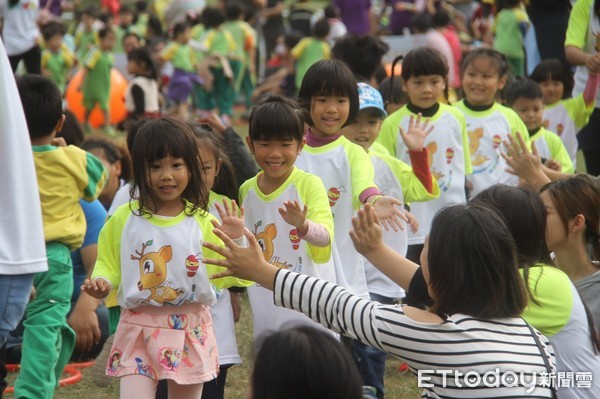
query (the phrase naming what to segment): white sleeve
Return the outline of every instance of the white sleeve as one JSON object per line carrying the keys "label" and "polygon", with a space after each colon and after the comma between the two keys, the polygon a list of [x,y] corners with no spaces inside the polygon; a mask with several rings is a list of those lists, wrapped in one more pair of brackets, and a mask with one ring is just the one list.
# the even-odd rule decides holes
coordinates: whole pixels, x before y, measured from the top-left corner
{"label": "white sleeve", "polygon": [[[29,134],[23,110],[17,88],[2,40],[0,38],[0,79],[4,82],[0,86],[0,168],[3,172],[0,176],[0,203],[2,207],[0,214],[0,274],[5,275],[24,274],[47,271],[47,263],[39,194]],[[0,4],[5,4],[4,0],[0,0]]]}

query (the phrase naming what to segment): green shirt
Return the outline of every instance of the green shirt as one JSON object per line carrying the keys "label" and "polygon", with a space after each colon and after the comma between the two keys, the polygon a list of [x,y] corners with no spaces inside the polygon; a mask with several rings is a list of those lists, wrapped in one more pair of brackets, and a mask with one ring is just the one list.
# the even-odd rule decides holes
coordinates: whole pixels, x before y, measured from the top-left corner
{"label": "green shirt", "polygon": [[86,78],[83,84],[83,91],[84,97],[103,98],[108,98],[110,91],[110,80],[111,70],[114,63],[114,58],[112,54],[102,51],[99,47],[95,47],[90,50],[85,59],[83,65],[88,71]]}
{"label": "green shirt", "polygon": [[172,42],[162,51],[162,58],[166,61],[170,61],[175,69],[180,69],[187,72],[194,72],[195,57],[194,53],[189,45],[176,42]]}
{"label": "green shirt", "polygon": [[54,52],[49,49],[44,49],[42,53],[41,62],[42,68],[50,73],[50,78],[59,88],[64,95],[68,75],[70,70],[74,64],[74,55],[64,44],[58,52]]}
{"label": "green shirt", "polygon": [[568,152],[561,139],[557,134],[542,127],[536,134],[530,137],[533,143],[534,142],[539,155],[545,159],[551,159],[559,162],[562,167],[562,172],[567,174],[574,173],[574,167]]}
{"label": "green shirt", "polygon": [[82,29],[77,31],[75,35],[75,42],[76,54],[77,58],[81,63],[84,59],[90,49],[98,44],[97,32],[95,31],[88,32]]}
{"label": "green shirt", "polygon": [[497,14],[493,30],[495,34],[493,47],[508,57],[515,58],[525,58],[525,53],[523,47],[523,40],[524,36],[520,27],[523,22],[529,25],[529,20],[526,13],[521,8],[514,8],[512,9],[503,9]]}
{"label": "green shirt", "polygon": [[304,38],[292,49],[291,54],[296,60],[296,73],[295,80],[296,88],[299,88],[306,73],[311,66],[318,61],[324,59],[330,59],[330,45],[325,41],[310,37],[311,38]]}

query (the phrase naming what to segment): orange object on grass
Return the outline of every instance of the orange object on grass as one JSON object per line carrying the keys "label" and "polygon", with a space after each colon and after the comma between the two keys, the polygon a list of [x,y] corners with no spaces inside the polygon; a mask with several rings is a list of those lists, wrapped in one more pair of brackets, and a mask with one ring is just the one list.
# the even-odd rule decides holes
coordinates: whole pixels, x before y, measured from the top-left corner
{"label": "orange object on grass", "polygon": [[[80,370],[76,368],[74,364],[70,364],[64,367],[63,373],[67,375],[67,377],[63,378],[59,381],[59,386],[63,387],[67,385],[72,385],[80,381],[82,377]],[[8,364],[6,367],[7,371],[12,372],[17,372],[20,367],[19,365]],[[10,393],[14,392],[14,387],[7,387],[2,393]]]}
{"label": "orange object on grass", "polygon": [[[123,121],[127,114],[125,103],[125,94],[127,87],[127,80],[114,67],[111,71],[111,88],[109,100],[109,110],[110,124],[115,125]],[[73,112],[80,123],[84,123],[85,111],[83,104],[83,96],[82,92],[77,90],[81,85],[82,79],[82,70],[78,70],[75,75],[71,78],[66,90],[65,97],[68,109]],[[90,116],[90,125],[96,128],[104,124],[104,118],[103,114],[97,105],[96,105]]]}
{"label": "orange object on grass", "polygon": [[[395,77],[400,76],[402,70],[402,66],[401,63],[397,63],[394,69],[394,75]],[[387,76],[390,77],[392,72],[392,68],[391,63],[386,63],[384,67],[386,72]]]}

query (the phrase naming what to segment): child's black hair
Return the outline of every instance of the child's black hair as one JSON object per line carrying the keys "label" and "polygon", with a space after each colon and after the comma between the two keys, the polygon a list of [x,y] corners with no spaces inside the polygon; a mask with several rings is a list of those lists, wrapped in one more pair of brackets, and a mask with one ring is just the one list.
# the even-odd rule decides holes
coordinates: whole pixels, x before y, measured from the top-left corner
{"label": "child's black hair", "polygon": [[136,0],[134,4],[135,8],[138,13],[143,13],[147,11],[147,5],[148,5],[147,1],[143,0]]}
{"label": "child's black hair", "polygon": [[130,31],[123,35],[122,39],[121,37],[121,42],[122,44],[125,43],[126,39],[130,37],[134,37],[139,42],[137,43],[141,43],[141,37],[136,33],[132,31]]}
{"label": "child's black hair", "polygon": [[255,360],[250,384],[253,399],[297,399],[316,398],[339,399],[359,399],[363,397],[358,370],[350,354],[338,340],[328,333],[309,326],[299,326],[291,329],[279,331],[262,338]]}
{"label": "child's black hair", "polygon": [[310,126],[315,126],[310,116],[312,107],[312,98],[319,96],[331,96],[348,97],[350,105],[348,119],[343,126],[350,124],[355,118],[359,108],[359,102],[357,82],[351,70],[343,61],[333,59],[329,60],[321,60],[311,66],[306,73],[302,81],[298,96],[300,105],[305,113],[306,123]]}
{"label": "child's black hair", "polygon": [[208,29],[216,28],[225,22],[225,16],[224,12],[220,9],[215,7],[207,7],[202,11],[201,20],[203,25]]}
{"label": "child's black hair", "polygon": [[216,177],[212,191],[237,201],[240,183],[237,178],[233,165],[231,162],[226,143],[221,135],[215,132],[213,128],[207,124],[196,124],[194,123],[190,125],[199,145],[205,147],[214,154],[215,160],[221,161],[220,169]]}
{"label": "child's black hair", "polygon": [[324,17],[329,19],[334,18],[339,18],[338,13],[335,7],[336,6],[329,4],[331,5],[327,5],[323,10],[324,14]]}
{"label": "child's black hair", "polygon": [[302,35],[298,33],[292,32],[293,33],[289,33],[284,36],[284,43],[287,48],[290,49],[294,48],[299,42],[302,38],[303,37]]}
{"label": "child's black hair", "polygon": [[93,18],[96,18],[97,12],[94,6],[88,6],[81,11],[81,16],[87,15]]}
{"label": "child's black hair", "polygon": [[57,35],[64,36],[66,32],[66,28],[61,22],[57,21],[50,21],[41,28],[41,31],[44,41],[47,42]]}
{"label": "child's black hair", "polygon": [[510,65],[506,56],[496,50],[489,48],[479,48],[470,52],[465,56],[461,62],[461,66],[460,68],[462,77],[467,67],[476,59],[481,57],[489,59],[493,63],[496,70],[500,78],[508,76],[510,72]]}
{"label": "child's black hair", "polygon": [[402,61],[402,65],[401,78],[406,81],[413,77],[436,75],[442,76],[445,82],[444,95],[445,99],[448,100],[448,77],[449,69],[446,58],[437,50],[429,47],[417,47],[406,54],[395,57],[391,65],[390,91],[394,93],[395,78],[395,69],[398,62]]}
{"label": "child's black hair", "polygon": [[141,126],[135,137],[134,144],[135,149],[132,153],[133,173],[134,177],[130,192],[131,199],[135,197],[139,191],[140,212],[135,211],[137,215],[150,214],[157,211],[158,205],[158,200],[151,187],[149,180],[149,170],[152,163],[168,157],[182,158],[189,172],[189,181],[181,196],[191,204],[184,209],[189,216],[199,210],[207,211],[209,195],[208,190],[203,180],[201,162],[198,156],[196,139],[190,127],[184,123],[171,118],[162,118],[149,121]]}
{"label": "child's black hair", "polygon": [[63,114],[62,107],[62,96],[60,90],[54,82],[47,78],[39,75],[28,74],[20,77],[16,80],[19,93],[24,111],[29,133],[31,139],[46,137],[52,134],[57,124],[61,119]]}
{"label": "child's black hair", "polygon": [[556,80],[562,82],[563,86],[563,99],[570,98],[574,84],[574,80],[572,75],[568,69],[564,67],[563,63],[559,60],[554,58],[552,59],[546,59],[541,61],[532,72],[530,78],[540,84],[548,80]]}
{"label": "child's black hair", "polygon": [[190,27],[188,23],[183,21],[179,22],[177,22],[173,27],[171,32],[172,36],[172,38],[176,39],[179,35],[185,32]]}
{"label": "child's black hair", "polygon": [[401,84],[392,85],[392,80],[390,76],[380,83],[378,90],[382,96],[385,106],[391,103],[396,104],[406,104],[408,101],[406,93],[403,90]]}
{"label": "child's black hair", "polygon": [[233,1],[228,3],[225,9],[226,20],[230,21],[236,21],[240,19],[244,14],[245,16],[245,8],[243,4],[238,1]]}
{"label": "child's black hair", "polygon": [[110,33],[115,34],[113,30],[112,29],[108,27],[104,27],[98,31],[98,37],[100,40],[105,39]]}
{"label": "child's black hair", "polygon": [[279,140],[283,141],[292,140],[300,142],[303,140],[304,132],[304,119],[302,110],[296,101],[282,96],[274,95],[270,95],[257,105],[253,107],[249,120],[249,136],[252,141],[261,140],[269,141],[272,140]]}
{"label": "child's black hair", "polygon": [[324,18],[320,18],[315,24],[312,30],[315,37],[319,39],[325,39],[329,33],[330,31],[330,27],[329,22]]}
{"label": "child's black hair", "polygon": [[158,77],[155,65],[151,55],[148,49],[144,47],[132,49],[127,55],[128,61],[133,61],[144,66],[147,72],[146,76],[157,81]]}
{"label": "child's black hair", "polygon": [[513,8],[517,6],[521,3],[521,0],[501,0],[502,6],[502,8]]}
{"label": "child's black hair", "polygon": [[428,14],[424,13],[418,13],[412,17],[411,21],[413,30],[417,33],[424,33],[433,28],[432,19]]}
{"label": "child's black hair", "polygon": [[505,97],[506,103],[509,107],[513,105],[519,98],[524,98],[529,100],[542,99],[543,95],[539,84],[531,79],[526,78],[516,80],[506,89],[505,93]]}
{"label": "child's black hair", "polygon": [[157,16],[153,15],[150,15],[148,19],[147,26],[147,32],[150,31],[155,35],[153,36],[162,37],[163,35],[163,28],[161,23]]}
{"label": "child's black hair", "polygon": [[111,166],[119,162],[121,166],[121,175],[118,177],[128,182],[132,177],[132,169],[128,151],[111,140],[104,137],[89,137],[82,142],[80,147],[89,152],[96,150],[102,151],[104,160],[105,159]]}
{"label": "child's black hair", "polygon": [[447,26],[451,24],[451,17],[448,11],[444,9],[439,9],[433,16],[431,21],[433,25],[433,27],[443,27]]}
{"label": "child's black hair", "polygon": [[365,36],[358,36],[348,35],[337,40],[331,51],[332,58],[340,60],[344,62],[348,65],[358,81],[364,81],[369,83],[378,67],[381,65],[382,58],[389,50],[388,44],[376,36],[369,35]]}
{"label": "child's black hair", "polygon": [[62,127],[61,131],[57,133],[55,137],[62,137],[65,141],[67,145],[72,145],[80,147],[84,140],[85,136],[82,128],[74,113],[69,110],[64,110],[65,120]]}
{"label": "child's black hair", "polygon": [[114,17],[112,13],[108,12],[103,12],[98,16],[98,20],[102,22],[105,26],[107,26],[109,21],[114,21]]}
{"label": "child's black hair", "polygon": [[120,6],[118,13],[121,14],[129,13],[133,14],[134,12],[132,8],[128,5],[126,4],[124,4]]}

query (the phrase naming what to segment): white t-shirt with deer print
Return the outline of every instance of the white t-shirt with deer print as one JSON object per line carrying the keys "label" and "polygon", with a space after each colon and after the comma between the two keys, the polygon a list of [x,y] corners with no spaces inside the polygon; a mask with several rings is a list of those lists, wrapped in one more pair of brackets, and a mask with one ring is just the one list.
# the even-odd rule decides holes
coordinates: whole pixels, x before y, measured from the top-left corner
{"label": "white t-shirt with deer print", "polygon": [[[141,306],[159,306],[169,305],[176,306],[189,302],[196,302],[211,306],[217,301],[211,283],[223,289],[233,285],[244,286],[249,284],[235,278],[227,278],[209,281],[208,276],[216,273],[220,268],[213,266],[207,266],[202,263],[203,258],[219,258],[220,256],[202,246],[204,240],[222,245],[222,241],[213,233],[211,222],[215,217],[204,211],[198,210],[191,216],[183,212],[174,217],[164,217],[146,214],[139,216],[132,213],[128,203],[121,206],[107,222],[101,231],[98,242],[98,257],[91,278],[102,278],[111,283],[113,289],[117,289],[117,299],[120,306],[127,309],[134,309]],[[132,206],[135,210],[138,202],[133,202]]]}
{"label": "white t-shirt with deer print", "polygon": [[[244,183],[240,189],[240,200],[245,210],[245,224],[254,234],[262,248],[265,259],[278,267],[326,280],[336,283],[335,272],[331,258],[331,244],[325,247],[316,247],[300,238],[295,227],[290,225],[283,219],[278,210],[284,207],[284,201],[298,201],[303,207],[305,203],[308,208],[307,217],[310,221],[323,225],[333,240],[333,220],[325,187],[318,177],[296,168],[283,185],[271,194],[265,195],[258,186],[258,181],[263,172]],[[275,306],[272,292],[258,285],[253,285],[247,288],[254,321],[254,335],[256,339],[267,331],[276,331],[286,326],[301,324],[308,324],[321,329],[322,327],[299,312]]]}

